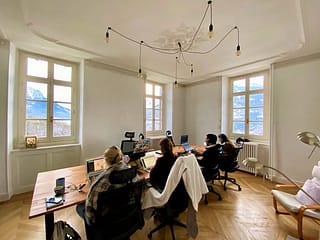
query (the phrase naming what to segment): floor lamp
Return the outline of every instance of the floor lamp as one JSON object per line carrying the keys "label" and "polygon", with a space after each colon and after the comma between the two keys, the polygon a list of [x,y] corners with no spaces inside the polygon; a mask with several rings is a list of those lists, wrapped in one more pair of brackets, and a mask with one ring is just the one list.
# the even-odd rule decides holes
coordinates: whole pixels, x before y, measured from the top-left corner
{"label": "floor lamp", "polygon": [[[290,178],[284,173],[281,171],[273,167],[262,164],[257,158],[247,158],[242,161],[243,165],[249,168],[253,168],[255,171],[255,173],[260,172],[262,171],[264,178],[266,174],[265,168],[266,169],[270,169],[275,171],[281,175],[305,194],[311,199],[319,205],[320,205],[320,202],[314,198],[298,185]],[[310,145],[314,145],[314,147],[310,154],[309,154],[308,158],[309,160],[317,147],[319,147],[320,149],[320,137],[311,132],[299,132],[297,135],[297,139],[306,144]],[[290,236],[289,237],[288,235],[287,240],[292,239],[297,239]]]}

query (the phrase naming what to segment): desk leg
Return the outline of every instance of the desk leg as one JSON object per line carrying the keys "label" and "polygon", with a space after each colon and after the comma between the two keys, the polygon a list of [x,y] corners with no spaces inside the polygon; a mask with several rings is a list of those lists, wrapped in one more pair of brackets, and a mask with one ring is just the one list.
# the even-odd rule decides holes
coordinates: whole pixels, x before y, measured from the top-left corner
{"label": "desk leg", "polygon": [[54,229],[54,213],[52,212],[45,214],[45,224],[46,236],[46,240],[52,240],[52,237]]}

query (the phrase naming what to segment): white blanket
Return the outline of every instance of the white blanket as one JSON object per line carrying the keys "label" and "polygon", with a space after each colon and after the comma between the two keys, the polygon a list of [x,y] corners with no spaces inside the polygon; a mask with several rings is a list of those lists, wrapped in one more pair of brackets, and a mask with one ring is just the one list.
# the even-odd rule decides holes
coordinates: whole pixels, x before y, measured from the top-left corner
{"label": "white blanket", "polygon": [[167,202],[182,177],[184,184],[189,196],[190,200],[188,205],[187,222],[187,228],[189,235],[193,238],[197,237],[198,232],[198,228],[196,214],[198,210],[198,205],[203,195],[204,194],[208,193],[208,189],[200,168],[196,159],[194,155],[193,154],[186,156],[182,156],[177,159],[170,172],[164,189],[162,193],[159,193],[155,188],[150,188],[145,192],[142,203],[142,209],[146,210],[145,216],[150,216],[150,208],[164,206]]}
{"label": "white blanket", "polygon": [[155,188],[149,188],[145,193],[142,204],[142,209],[146,209],[152,207],[157,207],[165,205],[169,199],[172,193],[178,184],[182,176],[185,186],[185,187],[192,202],[192,205],[195,210],[198,211],[198,205],[203,195],[204,194],[208,193],[208,189],[200,168],[196,159],[194,155],[192,154],[186,156],[182,156],[177,159],[170,172],[164,189],[162,193],[159,193]]}

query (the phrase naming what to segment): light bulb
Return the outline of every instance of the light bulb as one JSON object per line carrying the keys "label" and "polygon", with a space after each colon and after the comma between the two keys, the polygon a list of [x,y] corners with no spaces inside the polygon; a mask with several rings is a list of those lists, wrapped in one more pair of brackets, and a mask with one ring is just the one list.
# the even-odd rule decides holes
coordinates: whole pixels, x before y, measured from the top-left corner
{"label": "light bulb", "polygon": [[236,56],[240,56],[241,55],[240,46],[241,45],[238,45],[236,51]]}
{"label": "light bulb", "polygon": [[139,78],[143,78],[145,76],[143,76],[141,68],[139,68],[138,75]]}
{"label": "light bulb", "polygon": [[109,32],[107,30],[105,40],[107,44],[109,41]]}
{"label": "light bulb", "polygon": [[213,37],[214,33],[214,28],[212,22],[209,26],[208,37],[211,38]]}

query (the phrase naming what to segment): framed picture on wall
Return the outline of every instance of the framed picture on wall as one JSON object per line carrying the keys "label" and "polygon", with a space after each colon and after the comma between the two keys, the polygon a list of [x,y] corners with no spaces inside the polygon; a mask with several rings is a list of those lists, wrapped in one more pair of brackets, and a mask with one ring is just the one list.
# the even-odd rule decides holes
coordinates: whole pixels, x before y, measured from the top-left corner
{"label": "framed picture on wall", "polygon": [[25,138],[26,148],[36,148],[37,146],[37,137],[35,136],[26,136]]}

